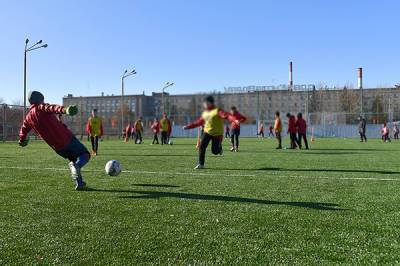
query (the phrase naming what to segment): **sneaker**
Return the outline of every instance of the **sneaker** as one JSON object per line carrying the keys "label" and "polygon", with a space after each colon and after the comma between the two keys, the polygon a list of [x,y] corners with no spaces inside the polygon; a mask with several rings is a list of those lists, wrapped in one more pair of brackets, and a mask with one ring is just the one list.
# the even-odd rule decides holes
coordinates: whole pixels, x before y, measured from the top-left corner
{"label": "sneaker", "polygon": [[81,176],[80,167],[75,164],[74,162],[70,162],[69,164],[70,172],[71,170],[71,175],[72,179],[76,181],[80,178],[81,178]]}
{"label": "sneaker", "polygon": [[76,181],[75,190],[80,191],[85,190],[86,188],[86,184],[83,180],[82,177],[79,177]]}
{"label": "sneaker", "polygon": [[233,147],[231,147],[230,151],[233,152],[235,151],[235,148]]}
{"label": "sneaker", "polygon": [[205,165],[200,164],[199,164],[193,169],[197,170],[206,168],[203,166]]}
{"label": "sneaker", "polygon": [[237,147],[234,151],[237,153],[238,152],[238,148]]}

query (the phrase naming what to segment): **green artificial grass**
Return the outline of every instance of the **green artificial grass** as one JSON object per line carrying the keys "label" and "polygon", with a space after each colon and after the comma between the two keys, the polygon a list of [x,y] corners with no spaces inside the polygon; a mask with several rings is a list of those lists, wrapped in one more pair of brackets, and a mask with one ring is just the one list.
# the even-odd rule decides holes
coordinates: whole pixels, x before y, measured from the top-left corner
{"label": "green artificial grass", "polygon": [[[222,157],[207,154],[205,171],[192,170],[197,160],[196,139],[175,139],[173,146],[149,146],[149,139],[140,145],[115,141],[100,141],[99,156],[92,159],[82,172],[91,190],[80,192],[74,191],[66,161],[58,156],[44,142],[32,142],[25,148],[18,147],[17,143],[0,143],[0,265],[15,264],[136,265],[145,264],[198,265],[223,264],[227,265],[352,263],[357,264],[395,264],[400,262],[400,192],[400,143],[382,143],[376,139],[363,144],[353,139],[318,139],[311,144],[311,150],[275,150],[275,139],[242,139],[240,153],[228,152],[228,142],[224,142],[225,152]],[[116,178],[104,174],[104,164],[111,159],[119,160],[126,171]]]}

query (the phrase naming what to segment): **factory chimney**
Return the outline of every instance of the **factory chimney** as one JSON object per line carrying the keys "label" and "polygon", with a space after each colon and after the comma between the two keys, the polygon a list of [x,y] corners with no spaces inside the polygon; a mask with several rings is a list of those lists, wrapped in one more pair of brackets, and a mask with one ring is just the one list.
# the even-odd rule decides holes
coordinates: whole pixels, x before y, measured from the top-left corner
{"label": "factory chimney", "polygon": [[293,65],[292,61],[290,61],[289,66],[289,90],[293,90]]}
{"label": "factory chimney", "polygon": [[362,74],[363,69],[362,68],[358,68],[358,89],[363,89],[363,72]]}

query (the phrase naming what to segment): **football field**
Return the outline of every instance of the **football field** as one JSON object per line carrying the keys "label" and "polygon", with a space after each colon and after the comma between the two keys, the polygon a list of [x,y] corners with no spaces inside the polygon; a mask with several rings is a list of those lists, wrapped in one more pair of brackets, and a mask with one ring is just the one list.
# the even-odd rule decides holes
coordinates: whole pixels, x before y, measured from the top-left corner
{"label": "football field", "polygon": [[[149,139],[142,146],[113,140],[100,142],[99,156],[92,159],[82,172],[90,190],[78,192],[74,190],[67,163],[42,142],[31,142],[25,149],[12,142],[0,144],[0,265],[15,264],[135,265],[142,264],[200,265],[221,264],[225,265],[350,263],[357,264],[395,263],[400,261],[400,142],[384,143],[376,139],[364,144],[354,139],[318,139],[311,144],[311,150],[275,150],[275,139],[242,139],[240,153],[229,153],[228,141],[224,142],[224,156],[212,156],[208,151],[206,161],[207,170],[192,170],[197,160],[196,139],[174,139],[174,146],[149,145]],[[118,177],[105,176],[104,164],[111,159],[119,160],[124,170]]]}

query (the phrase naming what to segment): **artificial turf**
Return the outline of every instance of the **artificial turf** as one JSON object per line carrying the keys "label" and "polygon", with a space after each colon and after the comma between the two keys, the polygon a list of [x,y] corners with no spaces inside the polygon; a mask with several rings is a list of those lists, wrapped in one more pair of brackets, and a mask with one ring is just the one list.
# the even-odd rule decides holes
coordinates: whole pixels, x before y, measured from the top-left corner
{"label": "artificial turf", "polygon": [[[372,264],[395,264],[400,262],[400,192],[400,143],[382,143],[376,139],[363,144],[353,139],[317,139],[310,150],[275,150],[275,141],[271,139],[242,139],[240,153],[230,153],[226,142],[224,156],[211,156],[208,152],[206,160],[207,169],[199,171],[192,170],[196,162],[195,139],[175,139],[172,146],[150,146],[148,140],[140,145],[113,140],[100,142],[99,156],[92,159],[82,172],[91,190],[82,192],[74,191],[66,162],[42,142],[32,142],[25,149],[12,142],[0,144],[0,265],[15,264],[135,265],[142,264],[200,265],[221,264],[249,265],[262,264],[329,264],[333,263]],[[126,171],[117,177],[105,176],[104,164],[111,159],[119,160]]]}

